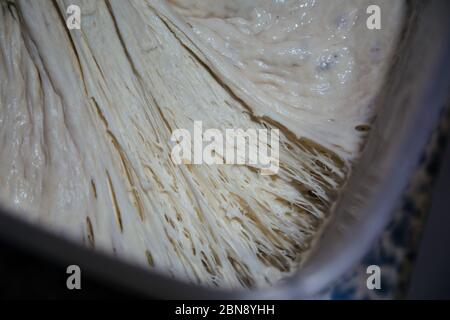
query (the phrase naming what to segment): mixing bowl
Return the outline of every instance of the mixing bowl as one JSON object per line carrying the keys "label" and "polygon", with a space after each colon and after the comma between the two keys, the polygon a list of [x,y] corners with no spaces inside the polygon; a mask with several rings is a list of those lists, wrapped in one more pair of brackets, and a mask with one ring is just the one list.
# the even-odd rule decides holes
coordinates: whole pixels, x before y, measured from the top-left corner
{"label": "mixing bowl", "polygon": [[322,230],[306,260],[295,275],[273,288],[240,291],[211,289],[180,282],[155,271],[145,270],[101,253],[92,251],[19,219],[13,214],[3,209],[0,213],[0,236],[53,259],[58,259],[69,264],[75,264],[106,281],[117,283],[152,297],[175,298],[259,298],[272,299],[313,298],[349,270],[362,258],[390,220],[391,214],[418,162],[433,129],[437,123],[447,96],[450,82],[450,2],[443,0],[408,1],[407,21],[398,46],[397,53],[382,91],[377,100],[378,112],[369,133],[367,142],[362,153],[332,210],[331,217]]}

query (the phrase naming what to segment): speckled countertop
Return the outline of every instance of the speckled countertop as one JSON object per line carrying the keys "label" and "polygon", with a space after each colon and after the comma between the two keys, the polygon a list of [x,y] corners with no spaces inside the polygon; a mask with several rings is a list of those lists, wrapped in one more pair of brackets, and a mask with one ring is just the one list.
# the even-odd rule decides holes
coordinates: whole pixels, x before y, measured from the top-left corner
{"label": "speckled countertop", "polygon": [[[331,288],[318,297],[322,299],[386,299],[405,298],[407,293],[415,260],[417,256],[419,246],[430,208],[432,191],[441,166],[442,159],[448,139],[450,124],[450,108],[446,106],[443,110],[441,121],[433,134],[414,175],[411,180],[407,189],[396,207],[393,219],[387,228],[379,238],[370,251],[359,265]],[[368,276],[366,268],[371,265],[378,265],[381,270],[381,290],[368,290],[366,284]]]}

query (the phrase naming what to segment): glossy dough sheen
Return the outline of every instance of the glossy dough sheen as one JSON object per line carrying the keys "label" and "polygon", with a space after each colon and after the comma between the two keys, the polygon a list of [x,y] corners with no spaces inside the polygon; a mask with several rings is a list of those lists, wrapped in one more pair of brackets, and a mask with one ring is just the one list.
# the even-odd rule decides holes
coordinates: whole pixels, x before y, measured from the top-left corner
{"label": "glossy dough sheen", "polygon": [[[181,0],[166,2],[153,0],[115,1],[9,1],[1,0],[0,25],[0,202],[16,209],[18,214],[57,233],[118,256],[192,282],[225,287],[269,286],[296,270],[312,238],[323,221],[359,150],[364,135],[356,129],[366,125],[373,114],[373,100],[382,83],[402,21],[403,1],[327,1],[323,0],[285,1],[254,1],[195,1]],[[193,128],[193,122],[201,120],[205,128],[280,128],[280,170],[277,176],[263,176],[248,166],[175,165],[170,158],[170,136],[175,128]],[[383,14],[381,31],[366,29],[366,9],[369,4],[380,4]],[[64,20],[66,9],[71,4],[80,5],[82,12],[82,29],[69,31]]]}

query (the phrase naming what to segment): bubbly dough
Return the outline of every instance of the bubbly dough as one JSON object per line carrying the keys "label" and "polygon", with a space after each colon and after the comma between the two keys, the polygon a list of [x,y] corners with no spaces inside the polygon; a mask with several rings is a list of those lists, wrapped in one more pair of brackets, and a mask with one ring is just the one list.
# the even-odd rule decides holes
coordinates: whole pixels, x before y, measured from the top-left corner
{"label": "bubbly dough", "polygon": [[[191,282],[220,287],[260,287],[274,284],[296,270],[347,176],[364,138],[363,128],[374,113],[372,102],[383,81],[402,21],[403,1],[305,0],[300,1],[264,0],[258,2],[246,0],[221,1],[159,0],[108,1],[76,0],[0,1],[0,151],[0,202],[15,209],[18,215],[62,235],[117,256]],[[250,166],[175,165],[170,158],[170,135],[176,128],[190,128],[200,119],[207,128],[280,128],[280,170],[277,176],[263,176]],[[369,4],[380,4],[383,14],[382,30],[372,31],[365,27],[366,9]],[[82,11],[82,29],[68,31],[64,20],[66,9],[71,4],[79,5]]]}
{"label": "bubbly dough", "polygon": [[[361,142],[360,136],[354,129],[368,124],[368,120],[373,114],[371,104],[383,78],[398,30],[402,23],[403,1],[339,0],[335,1],[307,0],[259,0],[257,7],[252,0],[219,1],[215,0],[170,0],[178,12],[186,18],[199,38],[214,51],[210,54],[220,54],[217,67],[239,88],[255,115],[269,117],[287,127],[299,137],[305,137],[319,143],[347,160],[355,154]],[[366,8],[374,4],[380,7],[382,14],[382,31],[370,31],[366,25]]]}

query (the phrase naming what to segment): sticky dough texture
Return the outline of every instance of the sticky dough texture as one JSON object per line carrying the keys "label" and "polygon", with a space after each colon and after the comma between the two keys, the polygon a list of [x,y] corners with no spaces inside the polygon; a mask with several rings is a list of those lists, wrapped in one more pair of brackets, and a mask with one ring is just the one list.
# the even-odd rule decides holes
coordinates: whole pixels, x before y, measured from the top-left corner
{"label": "sticky dough texture", "polygon": [[[336,1],[304,0],[259,0],[256,8],[252,0],[217,1],[213,0],[170,0],[174,7],[191,24],[196,35],[217,54],[221,55],[220,66],[231,79],[240,79],[240,86],[255,115],[267,116],[286,126],[299,137],[305,137],[317,142],[349,161],[361,143],[361,136],[354,129],[367,125],[373,112],[371,105],[375,93],[384,74],[398,30],[402,22],[403,1],[340,0]],[[382,31],[369,31],[366,25],[366,9],[371,5],[378,5],[382,13]]]}
{"label": "sticky dough texture", "polygon": [[[117,1],[2,1],[0,25],[0,202],[14,208],[20,216],[62,235],[117,256],[191,282],[223,287],[260,287],[274,284],[296,270],[314,235],[324,220],[357,155],[363,135],[354,128],[366,123],[373,112],[370,105],[382,81],[401,20],[401,2],[377,1],[387,14],[382,31],[370,34],[365,28],[364,12],[368,1],[260,1],[255,11],[249,1],[195,1],[195,5],[186,0],[169,3],[155,0]],[[203,121],[204,128],[280,128],[280,173],[274,177],[260,175],[255,168],[244,166],[176,166],[170,159],[170,136],[175,128],[193,128],[193,121]],[[68,31],[63,18],[70,3],[82,8],[82,31]]]}

